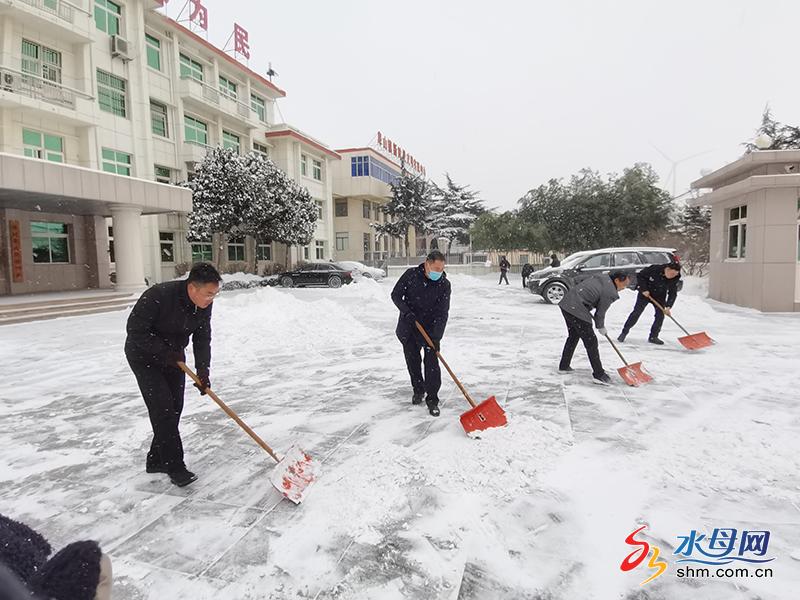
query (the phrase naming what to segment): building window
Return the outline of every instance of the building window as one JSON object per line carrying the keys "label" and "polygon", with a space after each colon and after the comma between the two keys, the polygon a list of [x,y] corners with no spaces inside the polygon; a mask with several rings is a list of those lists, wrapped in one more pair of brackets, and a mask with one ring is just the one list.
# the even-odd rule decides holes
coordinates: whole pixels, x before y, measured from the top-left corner
{"label": "building window", "polygon": [[64,223],[52,222],[39,222],[31,221],[31,230],[33,257],[33,263],[69,263],[68,225]]}
{"label": "building window", "polygon": [[369,156],[358,156],[356,157],[351,157],[351,177],[369,176]]}
{"label": "building window", "polygon": [[325,242],[317,240],[315,245],[315,249],[316,253],[315,255],[317,260],[323,260],[325,257]]}
{"label": "building window", "polygon": [[[58,84],[62,84],[62,58],[60,52],[27,40],[23,38],[22,43],[22,49],[21,68],[22,72],[40,77],[47,81],[53,82]],[[41,85],[40,81],[36,80],[35,85]]]}
{"label": "building window", "polygon": [[309,260],[309,256],[310,256],[309,252],[309,248],[310,247],[306,246],[303,248],[303,252],[304,260]]}
{"label": "building window", "polygon": [[200,82],[204,82],[204,69],[202,64],[194,60],[183,54],[179,54],[180,68],[180,74],[181,78],[185,78],[190,77]]}
{"label": "building window", "polygon": [[192,258],[192,263],[201,262],[211,262],[213,259],[212,243],[208,242],[197,242],[191,244]]}
{"label": "building window", "polygon": [[324,206],[322,201],[317,200],[316,202],[317,212],[317,219],[320,221],[324,220],[323,219],[323,214]]}
{"label": "building window", "polygon": [[185,142],[200,144],[206,146],[208,145],[208,128],[206,123],[187,115],[184,116],[185,132]]}
{"label": "building window", "polygon": [[160,246],[160,257],[162,263],[172,263],[176,262],[175,258],[174,237],[174,232],[159,232]]}
{"label": "building window", "polygon": [[254,94],[251,94],[251,106],[253,110],[257,113],[260,121],[266,123],[267,123],[267,112],[266,103],[265,99]]}
{"label": "building window", "polygon": [[256,142],[253,142],[253,151],[259,154],[265,159],[269,158],[269,150],[267,146],[260,144]]}
{"label": "building window", "polygon": [[114,244],[114,240],[113,227],[108,225],[108,251],[110,263],[115,263]]}
{"label": "building window", "polygon": [[223,76],[219,76],[219,89],[222,94],[234,100],[238,100],[237,89],[237,84]]}
{"label": "building window", "polygon": [[243,238],[232,238],[227,244],[228,261],[238,261],[240,262],[245,260],[245,246]]}
{"label": "building window", "polygon": [[120,30],[121,6],[109,0],[95,0],[94,11],[95,24],[98,29],[110,35],[118,35]]}
{"label": "building window", "polygon": [[335,217],[348,217],[348,200],[337,200],[335,203]]}
{"label": "building window", "polygon": [[365,255],[370,252],[371,248],[370,238],[370,234],[368,233],[364,233],[363,236],[363,248]]}
{"label": "building window", "polygon": [[98,96],[100,109],[118,116],[127,117],[126,104],[126,81],[97,68]]}
{"label": "building window", "polygon": [[305,154],[301,154],[301,175],[303,176],[307,176],[308,170],[308,158]]}
{"label": "building window", "polygon": [[371,207],[371,206],[370,202],[366,201],[366,200],[362,202],[362,214],[363,218],[368,219],[370,219]]}
{"label": "building window", "polygon": [[272,261],[272,248],[271,243],[259,241],[256,246],[256,259],[259,261]]}
{"label": "building window", "polygon": [[161,71],[161,59],[160,40],[148,34],[145,33],[147,66],[156,70]]}
{"label": "building window", "polygon": [[169,137],[168,132],[167,107],[160,103],[150,100],[151,118],[151,125],[152,133],[159,136],[167,138]]}
{"label": "building window", "polygon": [[102,148],[102,170],[106,172],[129,176],[131,175],[131,155],[129,154],[106,148]]}
{"label": "building window", "polygon": [[348,250],[349,246],[349,232],[337,232],[335,237],[336,241],[336,251],[344,251]]}
{"label": "building window", "polygon": [[321,181],[322,177],[322,162],[317,160],[313,160],[313,178],[318,181]]}
{"label": "building window", "polygon": [[741,259],[746,257],[746,241],[747,219],[747,205],[741,206],[729,209],[728,213],[729,217],[728,236],[728,258],[737,259]]}
{"label": "building window", "polygon": [[232,149],[238,154],[240,151],[240,137],[237,135],[224,130],[223,131],[222,135],[223,141],[223,147]]}
{"label": "building window", "polygon": [[154,165],[155,175],[155,180],[160,183],[171,184],[172,182],[172,171],[170,168],[157,165]]}
{"label": "building window", "polygon": [[64,145],[63,138],[45,133],[27,129],[23,129],[23,133],[24,155],[28,157],[46,160],[53,162],[64,163],[64,153],[63,149]]}

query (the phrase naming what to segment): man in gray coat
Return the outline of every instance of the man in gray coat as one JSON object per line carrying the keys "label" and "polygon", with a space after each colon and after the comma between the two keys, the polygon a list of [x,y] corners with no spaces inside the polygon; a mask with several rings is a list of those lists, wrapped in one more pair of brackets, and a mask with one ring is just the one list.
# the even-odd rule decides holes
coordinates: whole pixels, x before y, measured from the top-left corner
{"label": "man in gray coat", "polygon": [[[594,384],[609,385],[611,380],[604,370],[600,359],[597,338],[592,329],[592,320],[600,334],[607,335],[604,323],[605,314],[612,303],[620,298],[617,292],[628,286],[628,274],[621,271],[614,271],[607,275],[595,275],[573,286],[565,295],[559,304],[568,329],[568,336],[564,346],[559,367],[559,373],[568,373],[573,371],[570,364],[579,339],[583,341],[592,367]],[[595,311],[592,317],[591,310]]]}

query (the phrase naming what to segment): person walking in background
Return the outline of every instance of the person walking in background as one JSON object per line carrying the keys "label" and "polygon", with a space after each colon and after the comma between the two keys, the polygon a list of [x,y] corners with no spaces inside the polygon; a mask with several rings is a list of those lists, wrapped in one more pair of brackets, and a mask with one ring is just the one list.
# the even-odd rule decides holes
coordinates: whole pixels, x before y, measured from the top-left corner
{"label": "person walking in background", "polygon": [[[406,364],[413,390],[412,404],[421,404],[424,395],[430,415],[436,416],[440,414],[438,393],[441,386],[441,374],[437,355],[449,315],[451,287],[444,271],[445,257],[440,251],[434,250],[429,254],[424,262],[418,266],[410,268],[400,277],[391,294],[392,300],[400,312],[396,329],[396,334],[402,345]],[[416,326],[417,321],[421,324],[436,347],[430,348]],[[422,349],[424,356],[424,362],[419,353]],[[423,361],[425,373],[423,378],[422,367]]]}
{"label": "person walking in background", "polygon": [[500,279],[498,285],[502,284],[503,280],[505,280],[506,284],[509,285],[509,282],[507,276],[507,272],[511,265],[505,256],[501,256],[499,264],[501,274]]}
{"label": "person walking in background", "polygon": [[[579,339],[584,343],[592,368],[594,384],[609,385],[611,380],[604,370],[600,357],[597,338],[592,329],[592,320],[601,335],[607,335],[604,320],[606,312],[612,303],[619,299],[618,292],[628,285],[628,274],[621,271],[613,271],[607,275],[596,275],[588,278],[570,288],[559,304],[562,314],[567,326],[568,336],[565,342],[559,366],[559,374],[572,372],[571,361]],[[594,315],[590,314],[593,309]]]}
{"label": "person walking in background", "polygon": [[[652,304],[655,312],[654,322],[651,327],[648,342],[658,345],[664,345],[663,341],[658,337],[666,314],[669,317],[671,308],[677,299],[677,290],[681,272],[681,265],[675,262],[665,264],[653,265],[644,269],[637,274],[637,288],[639,292],[635,305],[618,337],[618,341],[624,342],[630,330],[637,322],[642,313],[648,305]],[[664,312],[649,300],[654,299],[665,308]]]}
{"label": "person walking in background", "polygon": [[560,261],[555,253],[550,254],[550,265],[548,265],[552,268],[555,268],[560,266]]}
{"label": "person walking in background", "polygon": [[145,291],[135,305],[127,321],[126,357],[135,376],[148,411],[153,433],[153,437],[146,460],[146,473],[166,473],[174,485],[184,487],[198,478],[186,468],[179,426],[184,400],[185,375],[177,363],[186,361],[184,351],[192,336],[196,371],[203,385],[199,388],[202,395],[210,387],[211,335],[211,317],[212,303],[219,291],[221,276],[211,264],[199,263],[192,267],[187,280],[171,281],[156,285]]}

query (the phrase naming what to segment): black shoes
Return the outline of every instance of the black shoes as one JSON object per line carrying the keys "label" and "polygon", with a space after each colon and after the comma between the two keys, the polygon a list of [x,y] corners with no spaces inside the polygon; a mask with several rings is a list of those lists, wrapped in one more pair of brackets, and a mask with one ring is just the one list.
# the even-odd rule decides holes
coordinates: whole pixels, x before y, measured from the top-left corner
{"label": "black shoes", "polygon": [[657,337],[651,337],[648,339],[649,343],[650,343],[658,345],[664,345],[664,342]]}
{"label": "black shoes", "polygon": [[566,374],[574,372],[574,368],[568,366],[566,367],[559,367],[558,369],[558,373],[561,374]]}
{"label": "black shoes", "polygon": [[432,399],[430,398],[426,398],[426,404],[428,408],[430,415],[436,417],[440,416],[440,411],[438,407],[439,399],[437,398]]}
{"label": "black shoes", "polygon": [[170,481],[175,485],[179,487],[183,487],[188,485],[197,480],[197,476],[193,473],[189,471],[184,468],[182,471],[174,472],[169,474]]}
{"label": "black shoes", "polygon": [[593,375],[593,383],[606,386],[611,385],[611,380],[607,373],[603,373],[599,375]]}
{"label": "black shoes", "polygon": [[628,332],[623,330],[620,334],[617,339],[620,342],[624,342],[628,333]]}
{"label": "black shoes", "polygon": [[428,409],[431,416],[437,417],[440,415],[440,411],[437,405],[431,406],[429,404]]}
{"label": "black shoes", "polygon": [[424,395],[424,392],[418,392],[420,393],[415,392],[412,397],[412,401],[411,401],[413,405],[418,405],[422,403]]}

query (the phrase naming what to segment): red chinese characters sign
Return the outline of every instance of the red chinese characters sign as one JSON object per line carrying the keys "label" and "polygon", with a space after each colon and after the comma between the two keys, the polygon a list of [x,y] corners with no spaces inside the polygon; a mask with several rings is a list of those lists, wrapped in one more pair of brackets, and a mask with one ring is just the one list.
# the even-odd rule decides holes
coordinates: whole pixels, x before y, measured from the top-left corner
{"label": "red chinese characters sign", "polygon": [[388,138],[379,131],[377,135],[377,141],[378,145],[418,173],[425,175],[426,173],[425,167],[411,155],[402,148]]}
{"label": "red chinese characters sign", "polygon": [[201,0],[190,0],[192,7],[192,11],[189,18],[190,21],[195,23],[206,32],[208,29],[208,12],[206,7],[201,4]]}
{"label": "red chinese characters sign", "polygon": [[248,59],[250,58],[249,39],[248,32],[241,27],[238,23],[234,23],[234,43],[235,52],[242,55]]}
{"label": "red chinese characters sign", "polygon": [[11,255],[12,277],[14,283],[24,283],[23,263],[21,241],[20,224],[18,220],[9,220],[9,238],[11,249]]}

